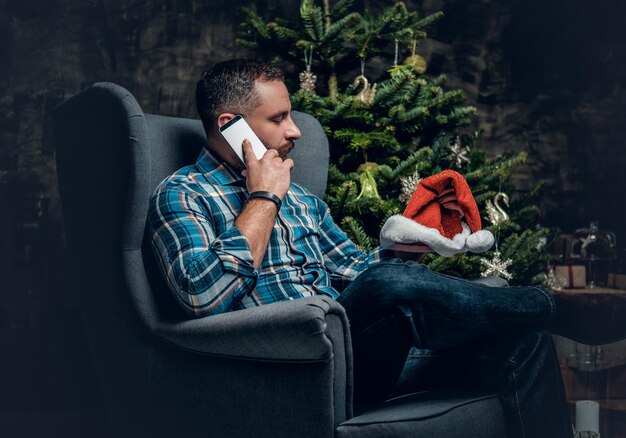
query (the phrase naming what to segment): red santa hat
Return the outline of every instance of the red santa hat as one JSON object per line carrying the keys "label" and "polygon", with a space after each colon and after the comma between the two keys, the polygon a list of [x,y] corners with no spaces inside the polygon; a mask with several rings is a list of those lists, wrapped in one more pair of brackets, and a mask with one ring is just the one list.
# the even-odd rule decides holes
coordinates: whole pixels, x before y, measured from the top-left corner
{"label": "red santa hat", "polygon": [[[456,171],[446,170],[421,180],[410,200],[403,214],[390,217],[381,228],[380,243],[383,248],[412,252],[427,252],[431,250],[443,256],[448,256],[468,251],[479,253],[487,251],[494,244],[494,236],[490,231],[482,229],[480,216],[476,202],[464,177]],[[453,189],[463,214],[457,211],[444,208],[440,203],[438,197],[449,188]]]}

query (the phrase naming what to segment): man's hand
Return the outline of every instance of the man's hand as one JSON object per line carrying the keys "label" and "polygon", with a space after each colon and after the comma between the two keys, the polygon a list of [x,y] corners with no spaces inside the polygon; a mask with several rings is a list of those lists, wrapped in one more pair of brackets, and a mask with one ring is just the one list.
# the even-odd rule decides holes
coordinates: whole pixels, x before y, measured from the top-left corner
{"label": "man's hand", "polygon": [[247,188],[250,193],[257,191],[267,191],[275,194],[282,200],[288,191],[290,183],[291,171],[294,165],[293,160],[280,158],[278,152],[272,149],[268,149],[260,160],[255,157],[250,141],[246,139],[242,145],[246,168],[242,173],[246,180]]}
{"label": "man's hand", "polygon": [[459,204],[453,186],[444,190],[438,197],[438,201],[442,206],[444,208],[449,210],[458,211],[461,217],[463,217],[464,213]]}

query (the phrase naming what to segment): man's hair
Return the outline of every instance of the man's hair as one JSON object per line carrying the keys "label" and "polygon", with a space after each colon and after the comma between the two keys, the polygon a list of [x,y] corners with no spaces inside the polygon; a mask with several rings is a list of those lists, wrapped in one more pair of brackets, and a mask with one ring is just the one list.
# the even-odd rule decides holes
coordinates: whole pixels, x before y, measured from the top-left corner
{"label": "man's hair", "polygon": [[196,101],[197,111],[208,135],[215,127],[215,122],[219,114],[226,112],[243,115],[259,105],[259,96],[255,86],[255,81],[259,80],[263,81],[284,80],[284,76],[281,70],[273,65],[245,59],[235,59],[219,63],[204,71],[196,86]]}

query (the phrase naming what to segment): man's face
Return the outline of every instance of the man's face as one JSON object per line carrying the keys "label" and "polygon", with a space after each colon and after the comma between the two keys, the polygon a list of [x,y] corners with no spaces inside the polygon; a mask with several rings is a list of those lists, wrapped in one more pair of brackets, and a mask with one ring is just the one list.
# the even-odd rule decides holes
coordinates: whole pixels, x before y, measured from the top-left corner
{"label": "man's face", "polygon": [[291,106],[288,91],[284,83],[278,80],[271,81],[256,81],[256,88],[259,94],[260,100],[260,104],[246,115],[245,119],[253,130],[268,149],[274,149],[278,151],[280,157],[285,159],[288,153],[294,146],[293,141],[301,137],[301,132],[295,124],[291,117]]}

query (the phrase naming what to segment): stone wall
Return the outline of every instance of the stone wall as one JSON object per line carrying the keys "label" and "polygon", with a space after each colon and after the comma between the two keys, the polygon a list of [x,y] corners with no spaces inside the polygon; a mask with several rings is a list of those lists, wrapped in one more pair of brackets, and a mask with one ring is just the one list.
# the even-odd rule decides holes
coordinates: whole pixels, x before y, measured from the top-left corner
{"label": "stone wall", "polygon": [[[54,106],[95,81],[113,81],[130,89],[146,112],[194,117],[193,93],[195,80],[205,66],[230,57],[247,55],[233,43],[242,4],[252,4],[267,17],[296,15],[298,0],[248,2],[244,0],[95,0],[87,3],[65,0],[0,1],[0,251],[0,337],[15,355],[0,366],[0,375],[26,376],[0,395],[0,410],[45,408],[62,403],[75,406],[87,400],[98,403],[80,327],[63,238],[62,219],[57,190],[50,113]],[[425,14],[442,9],[446,15],[418,50],[430,62],[430,74],[447,73],[448,87],[465,89],[469,102],[481,110],[475,125],[485,130],[482,144],[492,156],[506,150],[529,152],[529,165],[517,176],[520,187],[527,189],[540,179],[546,184],[541,204],[543,223],[571,230],[597,218],[604,227],[618,232],[618,239],[626,240],[625,211],[620,195],[626,181],[626,144],[626,40],[620,27],[626,17],[626,6],[621,2],[602,0],[596,2],[519,0],[412,0],[413,8]],[[24,357],[30,356],[32,365],[25,366]]]}

